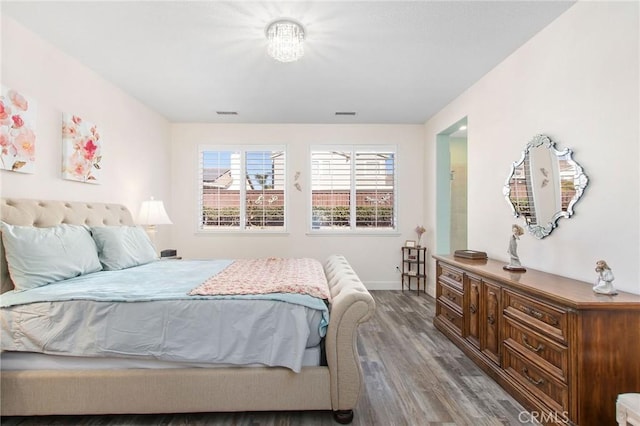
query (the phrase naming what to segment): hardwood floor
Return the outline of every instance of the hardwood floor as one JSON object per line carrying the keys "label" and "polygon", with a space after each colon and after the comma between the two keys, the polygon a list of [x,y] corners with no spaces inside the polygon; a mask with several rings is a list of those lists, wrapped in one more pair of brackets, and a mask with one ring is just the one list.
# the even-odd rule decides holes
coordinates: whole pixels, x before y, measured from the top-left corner
{"label": "hardwood floor", "polygon": [[[376,303],[376,312],[373,318],[359,327],[359,348],[365,379],[365,386],[356,410],[353,425],[358,426],[396,425],[401,426],[439,426],[464,425],[475,426],[510,425],[533,425],[521,406],[474,364],[432,325],[435,308],[434,298],[405,291],[371,291]],[[159,425],[176,426],[180,425],[289,426],[336,426],[330,412],[258,412],[254,413],[209,413],[152,415],[84,416],[11,417],[2,418],[2,425],[19,425]]]}

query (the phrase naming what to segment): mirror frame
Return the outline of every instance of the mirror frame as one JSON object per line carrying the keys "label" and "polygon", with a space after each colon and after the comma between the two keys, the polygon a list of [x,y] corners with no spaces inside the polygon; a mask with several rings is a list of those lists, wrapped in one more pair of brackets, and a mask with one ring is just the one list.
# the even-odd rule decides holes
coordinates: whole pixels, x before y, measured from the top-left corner
{"label": "mirror frame", "polygon": [[510,198],[511,192],[511,187],[510,183],[514,176],[515,170],[523,164],[532,149],[538,148],[543,145],[557,158],[566,158],[568,163],[574,166],[575,170],[574,180],[575,184],[575,194],[569,202],[566,211],[560,211],[555,213],[548,223],[532,225],[525,220],[525,226],[529,232],[539,239],[546,237],[557,227],[560,218],[570,218],[574,213],[574,206],[581,198],[588,183],[589,179],[584,173],[583,168],[572,158],[573,152],[569,147],[561,151],[556,149],[555,144],[548,136],[541,134],[537,134],[527,144],[519,160],[511,164],[509,175],[506,180],[503,189],[503,194],[510,207],[515,218],[522,216]]}

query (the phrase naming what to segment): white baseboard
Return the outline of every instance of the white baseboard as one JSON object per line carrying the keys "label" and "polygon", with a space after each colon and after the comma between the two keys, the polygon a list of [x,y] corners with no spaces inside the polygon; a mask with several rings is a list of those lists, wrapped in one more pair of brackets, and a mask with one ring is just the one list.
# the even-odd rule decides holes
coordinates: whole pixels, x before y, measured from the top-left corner
{"label": "white baseboard", "polygon": [[401,281],[367,281],[363,283],[368,290],[401,290]]}
{"label": "white baseboard", "polygon": [[[364,282],[365,287],[369,290],[402,290],[401,283],[400,281],[368,281]],[[427,292],[430,296],[435,297],[435,292],[427,285]],[[411,289],[415,290],[415,283],[413,288]],[[422,293],[422,286],[421,288],[421,295]]]}

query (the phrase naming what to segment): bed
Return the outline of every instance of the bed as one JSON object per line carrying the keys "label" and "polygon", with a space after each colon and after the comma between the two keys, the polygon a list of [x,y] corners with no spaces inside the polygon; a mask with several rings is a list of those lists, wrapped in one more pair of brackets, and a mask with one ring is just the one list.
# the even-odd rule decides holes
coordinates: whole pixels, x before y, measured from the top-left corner
{"label": "bed", "polygon": [[[76,296],[71,298],[82,318],[65,341],[86,351],[88,356],[76,357],[64,356],[66,348],[51,343],[51,335],[65,335],[68,320],[52,321],[46,345],[33,343],[31,338],[2,339],[1,408],[2,416],[30,415],[133,414],[195,412],[304,410],[331,410],[337,422],[350,423],[362,386],[362,375],[356,344],[358,325],[373,314],[375,307],[373,299],[343,256],[332,255],[321,264],[328,295],[323,307],[302,295],[295,302],[262,296],[221,296],[202,294],[184,296],[178,305],[182,309],[178,315],[166,300],[122,301],[117,306],[108,335],[126,334],[135,328],[146,327],[147,342],[136,337],[137,345],[150,348],[165,337],[154,328],[155,317],[168,316],[183,341],[152,359],[139,359],[120,349],[114,351],[107,341],[92,334],[88,340],[81,330],[91,330],[90,319],[103,316],[104,301]],[[26,316],[21,306],[37,306],[49,315],[70,310],[67,306],[37,299],[15,302],[11,298],[48,292],[61,293],[76,291],[86,277],[119,273],[138,283],[149,281],[146,269],[157,268],[164,277],[193,276],[196,284],[209,275],[219,276],[232,267],[220,260],[205,264],[192,261],[156,261],[112,271],[95,271],[70,279],[16,293],[5,260],[12,246],[1,255],[3,333],[15,329],[18,319]],[[93,228],[133,230],[133,218],[125,206],[113,204],[15,199],[1,199],[0,204],[4,233],[9,229],[49,228],[67,225],[82,225]],[[206,327],[221,322],[210,312],[229,311],[230,306],[244,306],[245,312],[278,311],[273,306],[297,306],[283,312],[277,321],[278,334],[268,329],[260,331],[270,337],[252,343],[253,348],[244,350],[242,359],[212,356],[217,351],[206,346]],[[228,336],[258,329],[272,322],[257,318],[243,318],[241,309],[236,315],[233,328],[216,341],[230,341]],[[295,348],[286,352],[285,357],[261,357],[267,352],[264,348],[287,328],[291,317],[297,317],[303,324],[292,328],[278,347]],[[103,282],[98,287],[111,298],[120,293]],[[194,283],[180,283],[170,287],[183,295]],[[185,324],[197,324],[197,317],[206,317],[205,325],[187,332]],[[281,264],[279,259],[265,259],[266,265]],[[20,284],[18,268],[14,267],[12,273]],[[198,352],[208,359],[191,359]],[[135,270],[142,273],[141,277],[130,277]],[[122,278],[127,287],[138,288]],[[227,353],[238,348],[226,348],[220,352]],[[154,306],[152,310],[139,308],[144,305]],[[85,343],[99,341],[99,346]],[[47,346],[47,352],[36,349]],[[12,267],[19,262],[12,258]]]}

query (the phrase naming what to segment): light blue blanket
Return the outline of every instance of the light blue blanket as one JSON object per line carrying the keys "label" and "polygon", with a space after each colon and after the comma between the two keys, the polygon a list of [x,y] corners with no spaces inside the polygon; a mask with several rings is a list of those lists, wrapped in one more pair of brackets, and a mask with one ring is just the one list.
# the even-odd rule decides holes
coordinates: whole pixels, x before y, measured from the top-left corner
{"label": "light blue blanket", "polygon": [[0,296],[0,308],[33,303],[78,300],[86,300],[112,302],[134,302],[182,299],[186,300],[201,299],[242,299],[275,300],[304,306],[322,312],[322,319],[319,332],[322,338],[326,333],[329,317],[328,306],[321,300],[304,294],[282,293],[251,295],[196,296],[189,296],[188,292],[222,270],[234,261],[231,260],[169,260],[153,262],[145,265],[117,271],[102,271],[27,290],[6,292]]}

